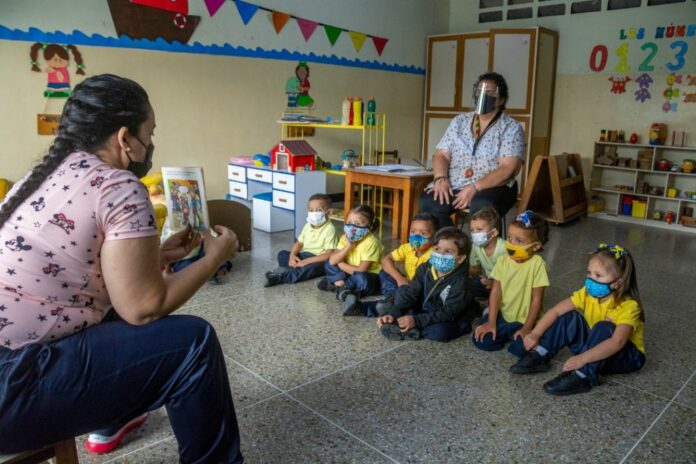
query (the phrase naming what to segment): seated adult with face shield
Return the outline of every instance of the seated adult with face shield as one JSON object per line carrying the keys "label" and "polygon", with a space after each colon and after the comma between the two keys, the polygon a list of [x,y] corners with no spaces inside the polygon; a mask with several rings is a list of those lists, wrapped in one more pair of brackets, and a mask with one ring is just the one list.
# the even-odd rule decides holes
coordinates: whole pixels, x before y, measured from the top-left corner
{"label": "seated adult with face shield", "polygon": [[522,125],[504,112],[508,96],[508,88],[504,78],[499,74],[491,72],[480,75],[473,90],[477,110],[456,116],[437,145],[432,164],[435,178],[420,196],[420,210],[435,215],[441,227],[452,225],[451,215],[457,210],[469,208],[471,214],[485,207],[494,207],[502,217],[516,202],[518,190],[517,183],[514,179],[524,160],[525,135]]}

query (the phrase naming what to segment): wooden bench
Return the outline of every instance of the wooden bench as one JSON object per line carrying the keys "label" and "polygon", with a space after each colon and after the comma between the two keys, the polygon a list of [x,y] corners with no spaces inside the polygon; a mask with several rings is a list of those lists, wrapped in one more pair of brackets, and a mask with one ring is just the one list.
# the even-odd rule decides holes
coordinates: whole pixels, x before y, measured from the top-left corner
{"label": "wooden bench", "polygon": [[23,452],[10,455],[6,455],[0,454],[0,464],[39,464],[51,459],[54,464],[79,464],[76,448],[75,440],[71,438],[41,449]]}

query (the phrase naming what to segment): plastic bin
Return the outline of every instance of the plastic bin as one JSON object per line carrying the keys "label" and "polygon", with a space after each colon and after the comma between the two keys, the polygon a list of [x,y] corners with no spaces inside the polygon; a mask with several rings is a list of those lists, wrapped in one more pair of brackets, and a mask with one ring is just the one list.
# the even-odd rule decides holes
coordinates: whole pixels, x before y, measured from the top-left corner
{"label": "plastic bin", "polygon": [[294,213],[277,207],[273,207],[272,202],[272,192],[265,192],[253,196],[252,205],[253,227],[266,232],[274,232],[290,230],[294,230]]}
{"label": "plastic bin", "polygon": [[634,198],[631,196],[625,196],[622,203],[621,214],[626,215],[631,215],[632,213],[632,207]]}
{"label": "plastic bin", "polygon": [[645,218],[647,209],[647,201],[645,200],[634,199],[632,202],[632,209],[631,216],[638,218]]}

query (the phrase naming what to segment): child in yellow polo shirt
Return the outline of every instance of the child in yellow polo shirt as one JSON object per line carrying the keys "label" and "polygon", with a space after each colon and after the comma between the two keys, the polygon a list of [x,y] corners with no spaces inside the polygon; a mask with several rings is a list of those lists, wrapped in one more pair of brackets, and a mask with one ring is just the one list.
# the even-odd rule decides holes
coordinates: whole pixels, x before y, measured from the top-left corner
{"label": "child in yellow polo shirt", "polygon": [[291,250],[281,250],[278,254],[277,258],[281,271],[270,271],[265,274],[267,281],[264,287],[269,287],[283,283],[289,284],[307,280],[325,275],[324,264],[337,246],[339,238],[338,232],[328,216],[331,208],[331,198],[325,194],[315,194],[310,197],[308,204],[308,214],[307,221]]}
{"label": "child in yellow polo shirt", "polygon": [[546,264],[542,257],[536,254],[548,240],[548,223],[531,211],[524,211],[508,227],[505,245],[509,255],[498,259],[491,275],[493,283],[489,300],[488,313],[483,316],[481,323],[474,331],[473,342],[479,348],[486,351],[496,351],[502,349],[509,340],[508,352],[519,356],[524,355],[523,337],[532,330],[541,312],[545,287],[549,286]]}
{"label": "child in yellow polo shirt", "polygon": [[383,256],[383,245],[373,232],[379,228],[379,221],[375,216],[374,210],[366,205],[358,205],[350,210],[345,220],[344,232],[335,251],[330,256],[324,267],[327,276],[319,281],[318,288],[325,291],[335,291],[338,298],[343,301],[348,294],[353,294],[361,296],[377,295],[380,290],[380,282],[378,274],[381,269],[380,262]]}
{"label": "child in yellow polo shirt", "polygon": [[[428,213],[418,213],[411,221],[409,232],[408,243],[403,244],[384,257],[381,262],[383,268],[379,273],[381,292],[385,298],[378,301],[361,302],[356,294],[347,294],[343,306],[344,316],[360,316],[377,317],[388,314],[394,300],[394,295],[398,287],[406,286],[414,278],[417,268],[422,264],[428,262],[431,251],[431,241],[438,228],[436,218]],[[397,261],[403,263],[405,275],[396,267]]]}
{"label": "child in yellow polo shirt", "polygon": [[645,362],[644,327],[644,316],[639,294],[634,261],[630,253],[620,246],[601,244],[590,256],[587,267],[587,276],[584,287],[553,307],[524,339],[524,347],[528,350],[516,364],[511,367],[511,373],[526,374],[549,371],[551,358],[563,347],[567,346],[573,354],[563,365],[561,374],[544,385],[544,391],[554,395],[569,395],[589,391],[593,385],[597,385],[599,374],[628,373],[641,369]]}

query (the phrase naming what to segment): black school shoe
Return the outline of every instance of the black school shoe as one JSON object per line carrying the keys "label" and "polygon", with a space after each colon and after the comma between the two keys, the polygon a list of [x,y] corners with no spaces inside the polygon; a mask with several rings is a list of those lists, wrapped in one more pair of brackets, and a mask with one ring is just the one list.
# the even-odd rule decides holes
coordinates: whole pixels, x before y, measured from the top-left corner
{"label": "black school shoe", "polygon": [[317,284],[317,288],[323,291],[331,292],[335,292],[337,287],[335,287],[332,283],[331,284],[325,276],[324,278],[320,279],[318,283]]}
{"label": "black school shoe", "polygon": [[339,296],[339,300],[343,300],[343,316],[364,316],[363,312],[360,306],[360,303],[357,295],[356,294],[346,290],[343,290]]}
{"label": "black school shoe", "polygon": [[393,305],[393,298],[387,298],[376,303],[375,309],[379,317],[384,316],[389,314]]}
{"label": "black school shoe", "polygon": [[520,375],[547,372],[550,368],[550,360],[547,356],[543,356],[533,349],[532,351],[528,351],[519,359],[517,363],[510,367],[510,372],[514,374],[522,374]]}
{"label": "black school shoe", "polygon": [[265,288],[270,287],[281,284],[282,282],[282,275],[278,273],[271,271],[267,272],[266,272],[265,276],[267,281],[264,286]]}
{"label": "black school shoe", "polygon": [[590,381],[577,375],[574,371],[567,371],[569,372],[564,372],[553,379],[545,383],[543,387],[547,394],[561,396],[566,396],[575,394],[588,392],[592,388]]}
{"label": "black school shoe", "polygon": [[420,338],[420,332],[416,327],[406,332],[402,332],[398,325],[394,323],[391,324],[385,324],[379,329],[383,336],[384,336],[390,340],[398,341],[409,340],[416,340]]}

